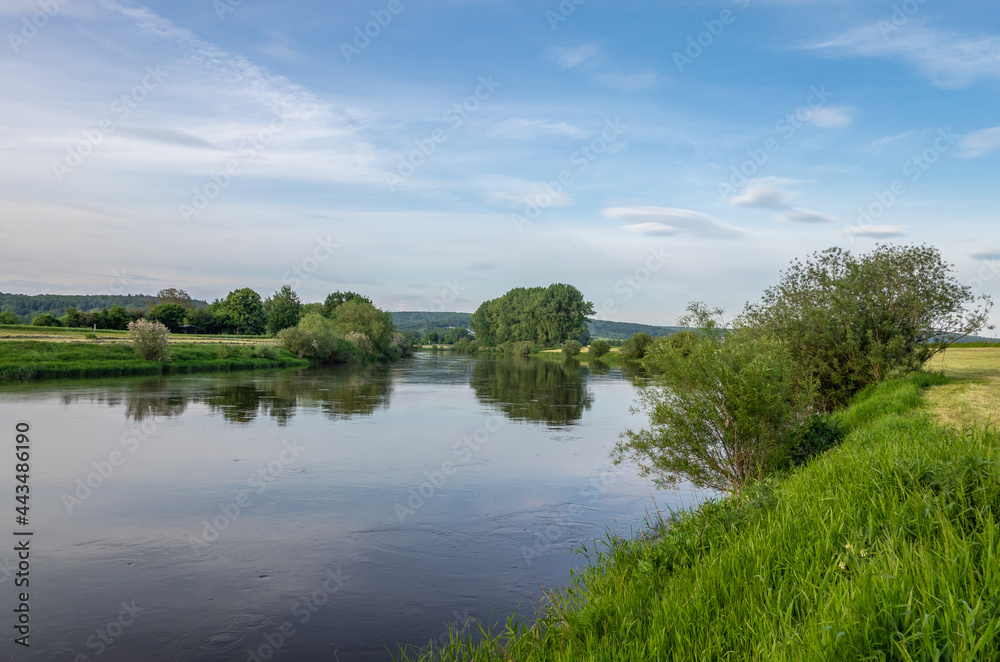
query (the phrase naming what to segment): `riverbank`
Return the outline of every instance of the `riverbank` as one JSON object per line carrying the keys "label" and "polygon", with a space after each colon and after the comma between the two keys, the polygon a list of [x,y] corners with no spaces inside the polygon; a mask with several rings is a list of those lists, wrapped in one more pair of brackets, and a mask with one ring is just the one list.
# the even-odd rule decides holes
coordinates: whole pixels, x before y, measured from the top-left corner
{"label": "riverbank", "polygon": [[582,549],[591,563],[569,588],[553,593],[534,627],[501,627],[481,642],[456,641],[434,658],[447,660],[694,659],[774,660],[861,659],[998,659],[1000,652],[1000,438],[996,430],[961,416],[962,426],[951,426],[940,414],[952,408],[947,389],[967,383],[967,388],[989,388],[1000,381],[1000,352],[966,355],[970,350],[951,349],[944,358],[946,374],[957,364],[959,376],[950,380],[938,374],[923,373],[879,384],[858,395],[849,407],[836,415],[846,435],[841,445],[788,474],[759,484],[737,497],[708,502],[694,512],[675,514],[668,529],[632,540],[610,539]]}
{"label": "riverbank", "polygon": [[172,342],[170,346],[171,358],[169,362],[148,361],[137,357],[129,344],[122,342],[57,342],[33,340],[7,340],[0,343],[0,383],[53,378],[77,378],[172,374],[182,373],[308,367],[310,362],[271,345],[233,345]]}

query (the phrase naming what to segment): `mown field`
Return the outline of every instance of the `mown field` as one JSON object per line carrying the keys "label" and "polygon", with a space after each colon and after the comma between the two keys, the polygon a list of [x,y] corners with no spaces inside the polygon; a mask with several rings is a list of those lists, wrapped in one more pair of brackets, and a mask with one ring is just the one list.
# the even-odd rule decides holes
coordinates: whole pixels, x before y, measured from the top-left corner
{"label": "mown field", "polygon": [[[115,330],[98,330],[75,328],[43,327],[24,325],[0,325],[0,341],[11,340],[41,340],[53,342],[91,342],[95,340],[128,342],[128,332]],[[171,334],[170,343],[222,343],[251,344],[271,340],[263,336],[180,334]]]}
{"label": "mown field", "polygon": [[836,417],[846,434],[841,444],[799,468],[759,484],[734,497],[708,502],[694,512],[675,514],[634,540],[608,539],[582,549],[590,562],[569,588],[551,593],[536,624],[526,628],[512,621],[459,637],[444,650],[424,653],[423,659],[470,660],[1000,660],[1000,438],[995,427],[981,424],[996,410],[1000,349],[959,349],[940,357],[945,374],[923,373],[878,384],[861,393]]}

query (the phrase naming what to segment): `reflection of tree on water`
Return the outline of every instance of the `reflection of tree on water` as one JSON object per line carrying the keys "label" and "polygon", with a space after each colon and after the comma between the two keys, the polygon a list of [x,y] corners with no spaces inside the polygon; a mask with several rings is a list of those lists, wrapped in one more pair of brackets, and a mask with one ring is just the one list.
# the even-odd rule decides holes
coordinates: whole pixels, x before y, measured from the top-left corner
{"label": "reflection of tree on water", "polygon": [[591,407],[592,399],[580,364],[576,361],[562,362],[510,359],[482,359],[475,362],[470,384],[479,400],[498,409],[512,419],[543,422],[551,426],[573,425],[580,420],[584,412]]}

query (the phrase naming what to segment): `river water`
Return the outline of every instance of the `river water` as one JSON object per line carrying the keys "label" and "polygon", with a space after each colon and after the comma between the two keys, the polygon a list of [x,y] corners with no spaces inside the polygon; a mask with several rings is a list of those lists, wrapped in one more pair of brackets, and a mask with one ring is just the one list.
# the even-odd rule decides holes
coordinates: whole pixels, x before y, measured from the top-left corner
{"label": "river water", "polygon": [[[544,590],[565,585],[586,559],[570,552],[585,541],[639,530],[648,511],[688,507],[698,498],[691,489],[656,493],[630,466],[614,467],[608,455],[620,431],[643,422],[627,412],[636,392],[635,375],[613,368],[568,363],[422,354],[394,366],[38,383],[0,390],[0,423],[7,449],[0,458],[0,517],[5,518],[0,546],[0,655],[3,659],[88,661],[199,660],[390,660],[405,646],[424,647],[451,630],[472,630],[517,613],[533,615]],[[31,426],[29,526],[15,527],[15,426],[20,420]],[[30,586],[18,588],[14,531],[30,530]],[[13,644],[18,592],[29,592],[30,649]]]}

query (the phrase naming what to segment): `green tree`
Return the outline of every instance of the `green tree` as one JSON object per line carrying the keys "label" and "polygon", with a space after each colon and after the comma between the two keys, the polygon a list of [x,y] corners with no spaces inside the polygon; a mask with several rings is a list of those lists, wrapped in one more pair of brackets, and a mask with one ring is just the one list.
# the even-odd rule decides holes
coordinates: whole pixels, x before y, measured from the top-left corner
{"label": "green tree", "polygon": [[970,288],[955,280],[952,266],[943,261],[937,249],[927,246],[901,246],[879,245],[871,252],[860,257],[836,247],[791,263],[779,284],[767,290],[759,303],[747,305],[738,323],[767,335],[783,338],[789,343],[805,378],[817,380],[820,407],[828,411],[847,403],[856,392],[893,374],[916,370],[939,349],[927,343],[940,338],[949,343],[984,328],[992,302],[987,295],[976,297]]}
{"label": "green tree", "polygon": [[160,303],[149,310],[146,314],[146,319],[155,322],[159,322],[172,332],[176,332],[184,323],[185,318],[188,312],[182,305],[175,303]]}
{"label": "green tree", "polygon": [[562,353],[567,357],[574,357],[580,354],[582,347],[581,343],[575,339],[570,339],[563,344]]}
{"label": "green tree", "polygon": [[32,321],[32,326],[49,327],[61,327],[62,323],[57,319],[48,313],[44,313],[35,317]]}
{"label": "green tree", "polygon": [[646,357],[659,371],[655,381],[642,387],[634,411],[648,415],[649,428],[623,432],[613,454],[616,464],[630,459],[637,462],[643,476],[652,476],[657,484],[666,486],[686,479],[699,486],[731,492],[788,464],[790,450],[813,398],[810,384],[800,382],[788,344],[775,337],[741,330],[727,333],[717,320],[722,311],[708,309],[702,304],[691,304],[681,323],[696,328],[693,338],[680,349],[665,339],[659,340]]}
{"label": "green tree", "polygon": [[298,324],[301,312],[302,305],[298,296],[289,285],[284,285],[280,290],[275,292],[273,296],[268,298],[264,302],[264,308],[266,323],[266,330],[269,335],[274,335],[283,329],[293,327]]}
{"label": "green tree", "polygon": [[589,347],[588,353],[595,358],[599,358],[609,353],[610,351],[610,344],[604,340],[599,339],[592,342]]}
{"label": "green tree", "polygon": [[373,307],[373,303],[369,298],[357,293],[348,291],[344,292],[337,291],[328,295],[323,304],[323,315],[331,319],[335,310],[341,305],[349,301],[353,301],[367,304]]}
{"label": "green tree", "polygon": [[349,300],[339,305],[334,311],[332,320],[337,328],[347,337],[350,333],[364,334],[373,344],[375,349],[379,355],[386,355],[396,330],[390,313],[380,310],[371,304],[366,302],[355,300]]}
{"label": "green tree", "polygon": [[18,325],[22,323],[22,322],[19,316],[10,311],[5,310],[0,313],[0,324],[7,325]]}
{"label": "green tree", "polygon": [[89,327],[88,321],[92,317],[84,313],[81,313],[73,307],[67,307],[65,310],[65,314],[60,320],[64,327],[77,328]]}
{"label": "green tree", "polygon": [[265,329],[264,307],[260,295],[250,288],[242,288],[230,292],[222,304],[222,308],[225,312],[228,319],[237,334],[244,335],[261,335]]}
{"label": "green tree", "polygon": [[192,308],[193,304],[191,296],[184,290],[173,288],[166,288],[159,291],[156,296],[157,304],[161,304],[171,303],[179,305],[185,308]]}
{"label": "green tree", "polygon": [[285,349],[296,354],[301,358],[310,358],[329,363],[349,361],[353,353],[351,347],[342,334],[331,321],[320,315],[311,314],[303,317],[296,326],[283,329],[276,336],[277,343]]}
{"label": "green tree", "polygon": [[623,343],[621,350],[621,354],[627,358],[636,360],[642,359],[653,342],[652,336],[644,332],[640,332],[635,334]]}
{"label": "green tree", "polygon": [[579,290],[572,286],[564,284],[553,284],[547,287],[523,288],[512,289],[500,298],[484,302],[471,317],[471,324],[478,340],[487,346],[501,345],[508,342],[526,341],[545,346],[559,345],[571,338],[579,339],[584,337],[587,330],[587,316],[594,313],[593,305],[585,300]]}
{"label": "green tree", "polygon": [[159,322],[143,319],[132,321],[128,324],[128,334],[136,355],[143,359],[166,362],[170,359],[168,344],[170,332],[165,325]]}

